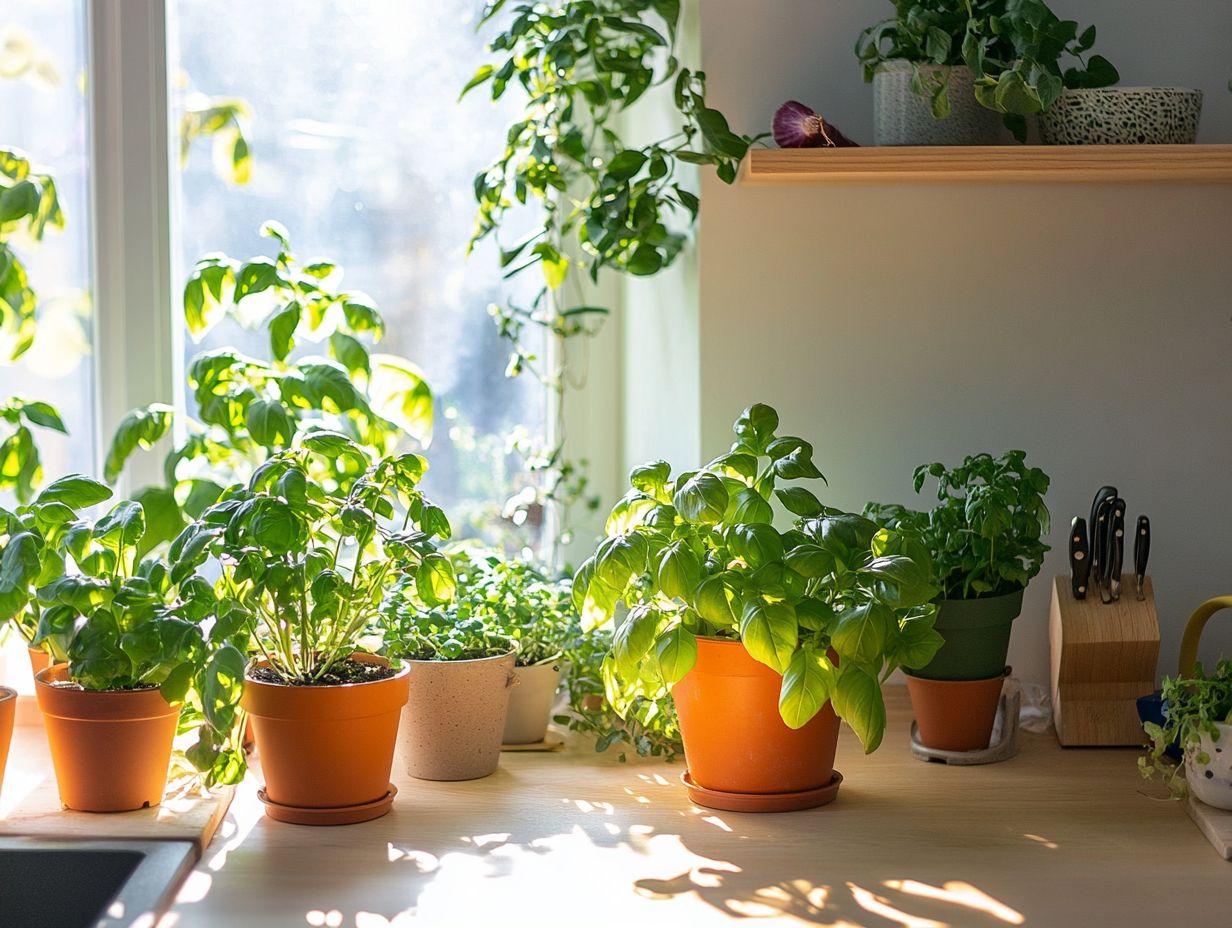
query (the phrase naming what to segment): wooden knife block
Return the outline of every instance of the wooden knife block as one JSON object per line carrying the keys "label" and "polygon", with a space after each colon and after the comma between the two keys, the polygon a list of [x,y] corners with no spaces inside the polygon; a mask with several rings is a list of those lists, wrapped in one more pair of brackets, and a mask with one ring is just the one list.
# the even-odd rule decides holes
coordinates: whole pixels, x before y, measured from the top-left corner
{"label": "wooden knife block", "polygon": [[1136,599],[1135,578],[1132,574],[1123,576],[1121,598],[1105,606],[1094,587],[1083,601],[1074,599],[1069,575],[1054,577],[1049,628],[1053,717],[1058,739],[1063,746],[1130,746],[1143,744],[1146,739],[1137,713],[1136,699],[1157,689],[1155,681],[1160,644],[1160,637],[1151,577],[1145,578],[1145,601]]}

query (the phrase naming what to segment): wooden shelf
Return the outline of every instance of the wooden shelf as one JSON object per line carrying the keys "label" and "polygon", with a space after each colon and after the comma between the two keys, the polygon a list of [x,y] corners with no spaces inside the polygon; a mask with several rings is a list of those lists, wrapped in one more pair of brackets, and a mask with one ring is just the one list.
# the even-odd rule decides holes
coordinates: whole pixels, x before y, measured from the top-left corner
{"label": "wooden shelf", "polygon": [[828,149],[754,149],[742,167],[742,184],[961,183],[1083,183],[1087,184],[1162,183],[1193,184],[1232,183],[1232,145],[1148,145],[1136,146],[869,147]]}

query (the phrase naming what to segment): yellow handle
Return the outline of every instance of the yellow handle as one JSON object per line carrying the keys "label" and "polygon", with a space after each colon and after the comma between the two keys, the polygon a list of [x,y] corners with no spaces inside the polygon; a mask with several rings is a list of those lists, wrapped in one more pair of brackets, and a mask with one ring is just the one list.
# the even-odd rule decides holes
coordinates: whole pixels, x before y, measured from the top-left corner
{"label": "yellow handle", "polygon": [[1232,608],[1232,596],[1224,596],[1211,599],[1204,603],[1193,613],[1186,626],[1181,645],[1178,671],[1180,676],[1185,677],[1192,675],[1196,667],[1199,642],[1203,631],[1210,618],[1219,611]]}

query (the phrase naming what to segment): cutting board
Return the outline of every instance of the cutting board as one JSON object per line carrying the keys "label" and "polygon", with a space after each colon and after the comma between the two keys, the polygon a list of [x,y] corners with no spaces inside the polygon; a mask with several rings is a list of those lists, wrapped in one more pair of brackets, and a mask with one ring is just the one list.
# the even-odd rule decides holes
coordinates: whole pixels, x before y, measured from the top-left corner
{"label": "cutting board", "polygon": [[1187,811],[1199,828],[1225,860],[1232,860],[1232,811],[1222,810],[1206,805],[1190,795],[1185,801]]}
{"label": "cutting board", "polygon": [[202,853],[228,810],[235,788],[224,788],[203,796],[199,793],[168,795],[159,806],[125,813],[87,813],[64,810],[60,802],[44,730],[41,725],[15,727],[8,765],[0,795],[0,836],[29,836],[69,839],[180,840],[192,841]]}

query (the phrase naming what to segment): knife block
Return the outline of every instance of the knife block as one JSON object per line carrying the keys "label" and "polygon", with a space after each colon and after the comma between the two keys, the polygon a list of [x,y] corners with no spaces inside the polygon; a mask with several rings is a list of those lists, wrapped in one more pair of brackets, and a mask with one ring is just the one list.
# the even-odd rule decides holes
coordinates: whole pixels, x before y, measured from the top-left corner
{"label": "knife block", "polygon": [[1145,601],[1136,599],[1135,577],[1131,574],[1123,576],[1121,598],[1108,605],[1102,603],[1095,588],[1082,600],[1073,599],[1069,575],[1054,577],[1049,628],[1053,717],[1058,739],[1063,746],[1134,746],[1144,744],[1145,736],[1137,713],[1136,698],[1154,692],[1160,644],[1160,637],[1151,577],[1145,578]]}

